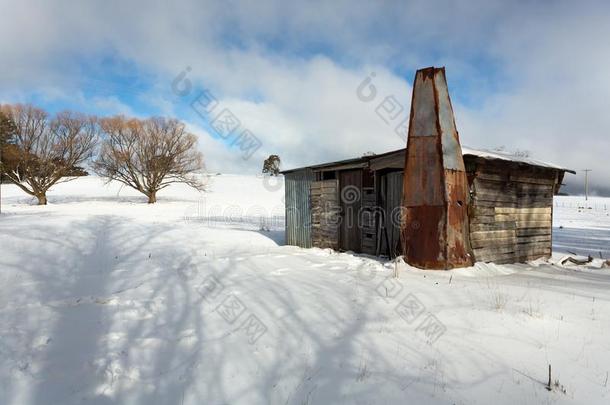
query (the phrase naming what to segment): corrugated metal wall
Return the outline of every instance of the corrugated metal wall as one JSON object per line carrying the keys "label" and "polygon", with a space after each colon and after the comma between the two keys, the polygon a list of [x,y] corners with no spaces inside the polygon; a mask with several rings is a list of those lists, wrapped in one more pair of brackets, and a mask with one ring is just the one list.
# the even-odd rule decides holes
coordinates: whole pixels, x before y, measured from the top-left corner
{"label": "corrugated metal wall", "polygon": [[310,187],[315,178],[314,173],[309,169],[304,169],[285,174],[285,196],[286,218],[286,244],[307,248],[312,247],[311,226],[310,191]]}

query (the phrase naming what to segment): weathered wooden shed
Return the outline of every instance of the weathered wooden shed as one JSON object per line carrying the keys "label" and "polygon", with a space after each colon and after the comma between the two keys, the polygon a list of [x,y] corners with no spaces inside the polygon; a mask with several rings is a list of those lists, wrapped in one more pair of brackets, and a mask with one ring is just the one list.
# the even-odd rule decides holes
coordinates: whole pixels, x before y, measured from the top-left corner
{"label": "weathered wooden shed", "polygon": [[[304,247],[317,247],[392,257],[403,254],[400,239],[400,228],[403,217],[403,183],[406,148],[383,154],[363,157],[284,171],[286,195],[286,244]],[[471,200],[467,210],[471,253],[476,261],[503,263],[522,262],[550,256],[552,243],[553,196],[559,192],[565,173],[573,171],[548,163],[497,152],[462,148]]]}

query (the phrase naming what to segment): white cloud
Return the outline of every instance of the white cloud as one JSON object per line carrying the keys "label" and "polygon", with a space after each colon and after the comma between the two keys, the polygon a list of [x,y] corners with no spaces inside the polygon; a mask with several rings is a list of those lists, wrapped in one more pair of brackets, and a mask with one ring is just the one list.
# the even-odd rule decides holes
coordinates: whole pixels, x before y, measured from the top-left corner
{"label": "white cloud", "polygon": [[[411,78],[396,73],[434,64],[446,66],[462,143],[475,147],[504,146],[529,150],[536,156],[577,169],[594,168],[593,183],[601,188],[610,177],[605,155],[610,146],[609,77],[606,72],[610,57],[610,7],[604,2],[587,2],[582,5],[567,1],[544,3],[477,1],[466,4],[449,1],[404,2],[360,2],[342,1],[293,4],[281,1],[249,2],[127,2],[119,3],[22,1],[2,5],[6,16],[0,28],[0,75],[1,99],[18,99],[23,94],[52,86],[70,95],[76,94],[90,72],[79,63],[86,59],[90,65],[110,54],[160,78],[154,88],[138,99],[166,114],[180,114],[180,101],[168,93],[170,79],[186,66],[192,66],[192,78],[197,85],[211,88],[263,142],[260,154],[246,163],[236,151],[204,134],[201,145],[213,170],[259,170],[261,155],[275,153],[282,155],[285,167],[353,156],[371,150],[378,152],[404,146],[388,125],[375,115],[374,106],[357,100],[354,89],[373,70],[380,95],[394,95],[408,109]],[[128,112],[131,107],[112,95],[104,94],[83,101],[109,111]]]}

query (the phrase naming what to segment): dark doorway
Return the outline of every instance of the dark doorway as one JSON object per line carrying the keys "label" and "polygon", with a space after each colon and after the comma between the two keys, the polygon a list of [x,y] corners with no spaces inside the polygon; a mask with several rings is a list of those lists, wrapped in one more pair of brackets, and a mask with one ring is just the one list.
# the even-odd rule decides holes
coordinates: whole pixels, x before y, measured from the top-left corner
{"label": "dark doorway", "polygon": [[360,224],[358,220],[361,206],[362,194],[362,170],[350,170],[340,172],[340,196],[342,220],[340,230],[340,248],[344,250],[350,250],[356,252],[361,252],[361,233]]}

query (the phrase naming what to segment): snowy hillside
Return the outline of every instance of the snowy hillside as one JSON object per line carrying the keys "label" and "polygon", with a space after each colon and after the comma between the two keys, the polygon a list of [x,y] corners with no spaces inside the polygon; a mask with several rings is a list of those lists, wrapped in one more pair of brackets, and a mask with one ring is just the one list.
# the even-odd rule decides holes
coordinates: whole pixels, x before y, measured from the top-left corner
{"label": "snowy hillside", "polygon": [[[156,205],[147,205],[145,197],[115,184],[105,185],[93,176],[52,188],[48,206],[35,206],[15,187],[3,184],[0,228],[0,404],[403,404],[407,403],[430,404],[541,404],[610,403],[610,269],[601,269],[598,251],[610,258],[610,219],[602,198],[588,209],[578,209],[581,199],[557,197],[554,222],[556,261],[566,252],[597,255],[591,266],[560,266],[542,262],[524,265],[477,264],[474,268],[445,272],[419,271],[406,265],[324,250],[283,246],[283,187],[256,177],[223,175],[212,177],[204,194],[177,185],[161,192]],[[546,391],[549,363],[552,367],[553,391]]]}

